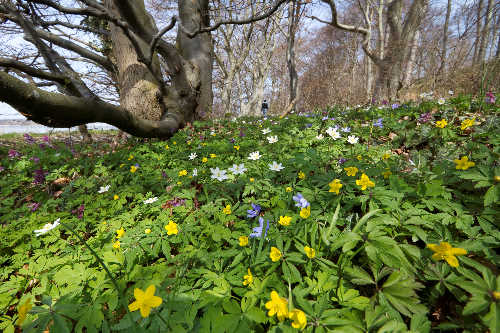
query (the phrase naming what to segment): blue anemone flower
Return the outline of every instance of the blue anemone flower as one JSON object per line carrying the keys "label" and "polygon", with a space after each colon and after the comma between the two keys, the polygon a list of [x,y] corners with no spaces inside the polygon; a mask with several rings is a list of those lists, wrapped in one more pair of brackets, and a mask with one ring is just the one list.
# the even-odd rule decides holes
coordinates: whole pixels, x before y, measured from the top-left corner
{"label": "blue anemone flower", "polygon": [[[259,217],[259,226],[253,228],[253,232],[248,236],[251,238],[258,238],[262,237],[262,233],[264,220],[262,217]],[[264,233],[264,237],[266,237],[268,229],[269,229],[269,220],[267,220],[267,225]]]}
{"label": "blue anemone flower", "polygon": [[252,218],[257,217],[260,213],[261,209],[260,205],[252,203],[252,205],[251,203],[253,209],[249,210],[247,210],[247,216],[248,218]]}

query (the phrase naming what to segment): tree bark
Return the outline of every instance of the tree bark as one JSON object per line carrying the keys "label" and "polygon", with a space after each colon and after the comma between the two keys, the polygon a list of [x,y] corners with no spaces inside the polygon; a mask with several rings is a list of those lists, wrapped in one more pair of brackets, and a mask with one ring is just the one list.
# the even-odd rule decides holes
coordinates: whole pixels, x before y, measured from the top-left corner
{"label": "tree bark", "polygon": [[[201,33],[192,38],[188,37],[182,28],[178,35],[178,44],[181,55],[193,66],[193,71],[189,81],[196,88],[198,96],[198,102],[195,109],[196,118],[204,119],[211,113],[213,100],[212,80],[213,62],[213,49],[212,40],[210,32]],[[187,30],[191,31],[209,26],[209,0],[194,0],[190,1],[180,0],[178,2],[180,18],[183,25]]]}
{"label": "tree bark", "polygon": [[[287,64],[289,75],[289,89],[290,87],[289,104],[290,104],[297,99],[298,93],[298,75],[296,69],[295,42],[296,33],[297,29],[300,12],[300,3],[294,0],[289,4],[288,11],[288,24],[287,47]],[[292,108],[293,112],[295,109],[295,104]]]}
{"label": "tree bark", "polygon": [[483,28],[481,32],[481,36],[478,54],[477,62],[481,63],[485,60],[485,56],[490,32],[490,25],[492,20],[493,14],[493,0],[488,0],[487,6],[486,10],[485,21]]}
{"label": "tree bark", "polygon": [[476,37],[474,45],[474,47],[473,64],[477,64],[478,62],[479,49],[480,47],[482,20],[481,21],[484,3],[483,0],[479,0],[478,3],[477,13],[476,18]]}
{"label": "tree bark", "polygon": [[[117,79],[119,88],[120,101],[120,105],[135,115],[142,118],[152,120],[160,120],[164,112],[161,102],[161,97],[160,84],[145,64],[139,61],[137,52],[132,44],[121,28],[110,22],[110,36],[112,44],[112,50],[118,73]],[[141,15],[136,15],[140,20],[139,24],[143,25],[147,29],[153,31],[158,30],[153,25],[152,20],[147,14],[144,7],[144,3],[137,2],[137,11]],[[120,13],[113,0],[106,0],[106,4],[116,16],[120,16]],[[149,45],[140,39],[139,46],[141,47],[143,54],[147,54]],[[160,73],[159,63],[156,57],[153,64],[156,73]]]}
{"label": "tree bark", "polygon": [[438,70],[437,74],[439,77],[442,73],[446,65],[446,58],[447,48],[449,23],[451,12],[452,7],[451,6],[451,0],[447,0],[447,7],[445,21],[443,31],[443,38],[441,52],[441,59],[440,66]]}

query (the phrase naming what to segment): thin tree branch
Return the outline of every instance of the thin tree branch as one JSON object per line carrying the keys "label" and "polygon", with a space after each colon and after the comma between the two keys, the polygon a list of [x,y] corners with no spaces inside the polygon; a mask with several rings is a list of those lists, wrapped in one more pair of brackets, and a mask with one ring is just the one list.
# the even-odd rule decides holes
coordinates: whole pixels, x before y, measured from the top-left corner
{"label": "thin tree branch", "polygon": [[213,26],[201,28],[201,26],[198,30],[190,32],[186,29],[182,24],[180,25],[182,30],[189,38],[193,38],[200,33],[204,33],[213,31],[217,29],[222,25],[226,25],[230,24],[235,25],[241,25],[259,21],[263,19],[267,18],[277,11],[281,5],[291,0],[278,0],[272,7],[262,14],[256,16],[252,16],[248,18],[241,20],[228,20],[216,22]]}
{"label": "thin tree branch", "polygon": [[44,71],[25,64],[16,60],[7,58],[0,58],[0,67],[16,69],[29,75],[42,79],[53,81],[59,83],[63,85],[67,83],[68,77]]}

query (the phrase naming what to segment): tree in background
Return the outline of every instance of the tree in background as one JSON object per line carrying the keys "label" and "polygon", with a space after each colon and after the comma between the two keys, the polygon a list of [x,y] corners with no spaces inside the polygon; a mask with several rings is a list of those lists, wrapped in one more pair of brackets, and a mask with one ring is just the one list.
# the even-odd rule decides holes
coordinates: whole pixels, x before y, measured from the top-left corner
{"label": "tree in background", "polygon": [[[287,0],[278,0],[253,16],[234,20],[220,20],[210,17],[208,0],[176,1],[176,15],[171,16],[170,22],[161,29],[157,27],[156,22],[148,12],[143,0],[122,1],[118,0],[82,0],[69,7],[58,1],[44,0],[11,1],[0,0],[1,28],[19,35],[24,34],[27,41],[39,51],[24,58],[14,54],[0,59],[0,65],[13,73],[0,72],[0,101],[5,102],[35,122],[52,127],[69,127],[94,122],[104,122],[115,126],[133,135],[144,137],[169,137],[188,122],[208,116],[211,112],[213,95],[212,84],[213,49],[211,32],[226,24],[246,24],[266,18],[273,14]],[[104,73],[117,91],[119,104],[105,100],[110,96],[90,88],[85,76],[96,71]],[[175,45],[162,37],[177,26]],[[69,63],[77,58],[88,65],[81,72]],[[95,44],[92,35],[108,42],[108,49]],[[36,86],[56,85],[60,93],[40,88]],[[33,85],[23,80],[26,75],[32,78]],[[86,24],[89,20],[97,24]]]}

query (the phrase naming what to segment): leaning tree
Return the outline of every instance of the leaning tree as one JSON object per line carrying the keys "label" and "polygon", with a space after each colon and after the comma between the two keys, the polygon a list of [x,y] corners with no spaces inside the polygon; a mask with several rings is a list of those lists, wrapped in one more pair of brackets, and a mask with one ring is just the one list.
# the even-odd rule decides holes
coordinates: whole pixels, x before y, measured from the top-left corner
{"label": "leaning tree", "polygon": [[[31,46],[24,50],[3,49],[0,53],[0,96],[0,101],[7,103],[34,122],[53,127],[69,127],[95,122],[107,123],[133,135],[143,137],[169,137],[188,122],[206,117],[211,111],[213,95],[212,89],[213,47],[211,32],[226,24],[246,24],[267,18],[279,9],[287,0],[276,0],[259,13],[243,19],[214,18],[210,14],[209,0],[178,0],[170,10],[169,20],[161,30],[145,5],[144,0],[69,0],[65,1],[47,0],[0,0],[0,30],[4,36],[15,39],[21,36]],[[169,39],[165,35],[174,33],[176,28],[176,35]],[[113,101],[114,94],[119,97]]]}

